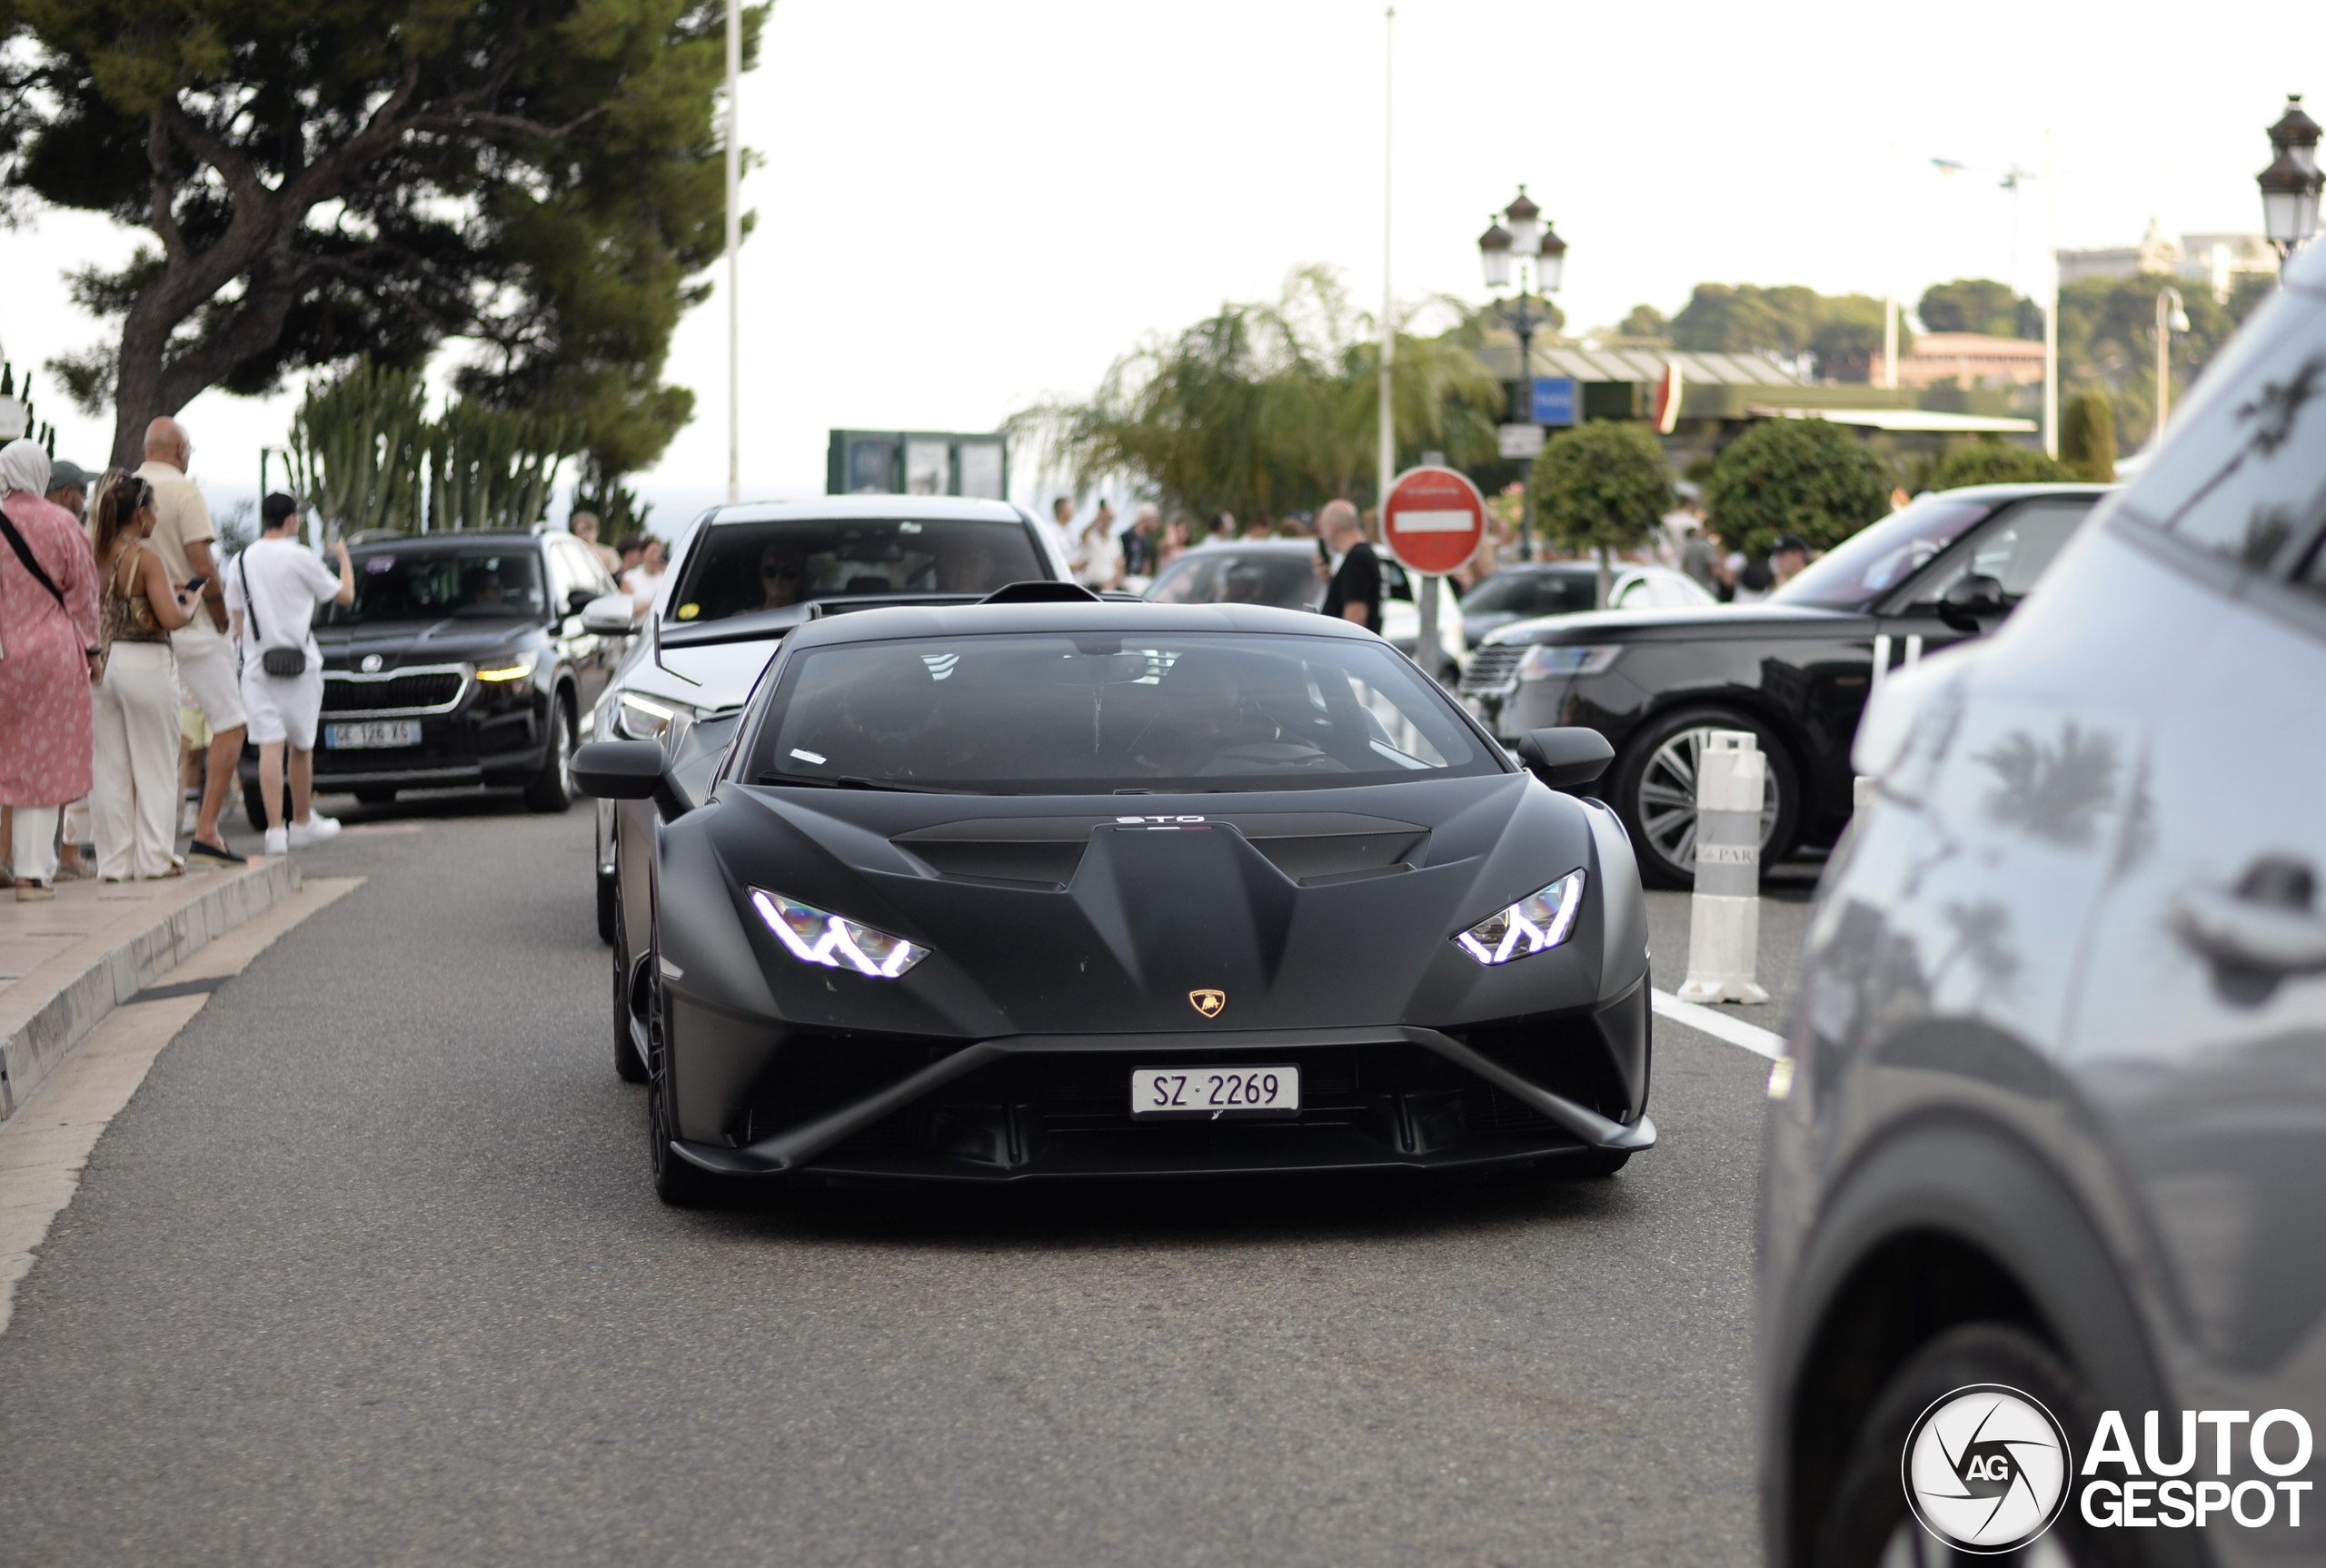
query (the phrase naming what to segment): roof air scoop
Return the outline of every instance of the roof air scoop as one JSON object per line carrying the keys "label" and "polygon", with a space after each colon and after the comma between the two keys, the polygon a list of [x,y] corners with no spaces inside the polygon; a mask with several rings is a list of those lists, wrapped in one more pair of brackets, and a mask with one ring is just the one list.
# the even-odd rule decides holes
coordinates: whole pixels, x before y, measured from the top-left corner
{"label": "roof air scoop", "polygon": [[1055,581],[1029,581],[1009,584],[986,596],[979,603],[1000,604],[1042,602],[1100,602],[1099,595],[1077,583]]}

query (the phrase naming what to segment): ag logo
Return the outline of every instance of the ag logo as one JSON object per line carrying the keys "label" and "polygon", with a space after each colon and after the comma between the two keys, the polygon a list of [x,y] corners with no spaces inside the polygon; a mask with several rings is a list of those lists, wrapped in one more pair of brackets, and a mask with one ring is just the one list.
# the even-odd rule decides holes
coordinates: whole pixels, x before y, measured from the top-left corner
{"label": "ag logo", "polygon": [[2020,1391],[1998,1384],[1977,1384],[1956,1389],[1930,1404],[1907,1435],[1902,1475],[1909,1505],[1918,1522],[1939,1541],[1968,1554],[1995,1554],[2016,1551],[2040,1537],[2058,1517],[2067,1500],[2073,1457],[2064,1429],[2043,1404]]}
{"label": "ag logo", "polygon": [[1223,1011],[1227,1002],[1225,991],[1214,988],[1192,989],[1188,994],[1188,1000],[1198,1012],[1207,1018],[1216,1017]]}

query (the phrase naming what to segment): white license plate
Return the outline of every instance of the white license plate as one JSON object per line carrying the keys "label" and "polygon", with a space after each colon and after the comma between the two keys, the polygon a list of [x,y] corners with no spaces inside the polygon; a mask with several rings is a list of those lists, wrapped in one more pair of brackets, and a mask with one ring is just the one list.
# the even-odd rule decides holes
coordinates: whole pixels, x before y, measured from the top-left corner
{"label": "white license plate", "polygon": [[1300,1103],[1298,1068],[1288,1066],[1245,1067],[1206,1066],[1167,1069],[1133,1069],[1131,1076],[1131,1111],[1135,1116],[1217,1117],[1224,1116],[1297,1111]]}
{"label": "white license plate", "polygon": [[325,746],[336,749],[409,747],[419,745],[422,738],[422,724],[417,719],[333,724],[325,726]]}

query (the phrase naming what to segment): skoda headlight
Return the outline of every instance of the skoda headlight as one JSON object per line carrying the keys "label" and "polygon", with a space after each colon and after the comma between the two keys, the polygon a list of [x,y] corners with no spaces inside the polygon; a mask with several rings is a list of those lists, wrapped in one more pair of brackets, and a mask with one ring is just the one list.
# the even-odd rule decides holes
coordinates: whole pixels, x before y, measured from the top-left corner
{"label": "skoda headlight", "polygon": [[1564,676],[1597,674],[1609,668],[1622,650],[1622,645],[1576,645],[1534,644],[1520,666],[1519,678],[1522,681],[1535,681]]}
{"label": "skoda headlight", "polygon": [[694,721],[694,710],[684,704],[623,691],[614,706],[613,726],[621,738],[638,740],[676,739]]}
{"label": "skoda headlight", "polygon": [[538,655],[532,653],[524,653],[497,660],[482,663],[475,668],[475,679],[484,682],[510,682],[527,679],[533,673]]}
{"label": "skoda headlight", "polygon": [[779,894],[754,888],[750,895],[751,903],[788,950],[801,962],[828,968],[850,969],[871,978],[898,978],[928,956],[929,949]]}
{"label": "skoda headlight", "polygon": [[1455,941],[1481,965],[1496,966],[1559,946],[1571,934],[1581,903],[1585,872],[1578,869],[1501,910],[1456,937]]}

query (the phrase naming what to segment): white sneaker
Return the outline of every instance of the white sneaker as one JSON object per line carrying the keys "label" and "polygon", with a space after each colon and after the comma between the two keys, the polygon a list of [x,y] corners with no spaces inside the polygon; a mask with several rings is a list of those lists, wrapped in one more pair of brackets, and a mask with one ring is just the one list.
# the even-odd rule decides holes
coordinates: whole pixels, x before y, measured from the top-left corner
{"label": "white sneaker", "polygon": [[342,824],[336,819],[318,812],[312,812],[306,822],[293,822],[288,829],[290,845],[301,847],[327,840],[336,836],[342,829]]}
{"label": "white sneaker", "polygon": [[199,804],[194,801],[188,801],[184,804],[178,832],[182,835],[190,835],[196,831],[199,820]]}
{"label": "white sneaker", "polygon": [[281,827],[266,830],[264,837],[264,853],[271,857],[286,855],[290,847],[289,830]]}

